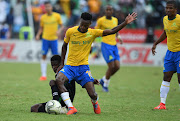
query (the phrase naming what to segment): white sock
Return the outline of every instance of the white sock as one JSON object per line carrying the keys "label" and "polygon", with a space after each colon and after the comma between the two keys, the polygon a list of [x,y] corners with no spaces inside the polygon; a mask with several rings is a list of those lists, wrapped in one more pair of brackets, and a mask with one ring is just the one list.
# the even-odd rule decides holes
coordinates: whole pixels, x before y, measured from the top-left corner
{"label": "white sock", "polygon": [[106,79],[105,75],[103,78],[104,83],[104,87],[108,87],[110,82],[110,79]]}
{"label": "white sock", "polygon": [[73,105],[71,101],[69,96],[69,92],[63,92],[65,93],[61,93],[61,96],[64,102],[67,106],[69,109],[69,107],[73,107]]}
{"label": "white sock", "polygon": [[164,81],[163,81],[161,85],[160,92],[160,94],[161,102],[165,104],[166,102],[167,95],[169,91],[170,86],[170,82]]}
{"label": "white sock", "polygon": [[91,100],[94,104],[98,101],[99,97],[98,96],[96,100],[91,99]]}
{"label": "white sock", "polygon": [[46,77],[47,64],[46,60],[41,60],[41,70],[42,76]]}

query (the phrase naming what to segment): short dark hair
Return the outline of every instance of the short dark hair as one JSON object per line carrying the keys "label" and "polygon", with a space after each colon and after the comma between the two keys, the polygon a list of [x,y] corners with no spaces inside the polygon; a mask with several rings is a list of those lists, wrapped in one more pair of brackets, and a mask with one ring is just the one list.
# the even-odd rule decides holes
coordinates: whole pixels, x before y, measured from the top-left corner
{"label": "short dark hair", "polygon": [[44,4],[46,5],[47,4],[51,4],[50,1],[45,1]]}
{"label": "short dark hair", "polygon": [[61,56],[59,55],[54,55],[51,57],[51,61],[59,61],[57,62],[61,63]]}
{"label": "short dark hair", "polygon": [[91,22],[92,18],[92,15],[90,13],[86,12],[85,12],[81,14],[81,18],[84,20],[90,20]]}
{"label": "short dark hair", "polygon": [[176,1],[170,0],[166,2],[168,3],[166,4],[173,4],[174,8],[177,8],[177,4]]}

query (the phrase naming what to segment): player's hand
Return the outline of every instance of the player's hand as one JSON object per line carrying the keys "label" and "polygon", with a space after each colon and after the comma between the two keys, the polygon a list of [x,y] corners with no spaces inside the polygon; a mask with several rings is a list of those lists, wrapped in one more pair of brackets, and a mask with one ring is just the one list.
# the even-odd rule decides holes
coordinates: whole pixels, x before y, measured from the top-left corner
{"label": "player's hand", "polygon": [[156,44],[153,44],[153,46],[151,50],[152,50],[152,54],[155,55],[156,51],[155,52],[156,46]]}
{"label": "player's hand", "polygon": [[101,83],[96,79],[94,79],[94,84],[100,85],[99,84]]}
{"label": "player's hand", "polygon": [[120,44],[123,44],[123,42],[121,38],[120,39],[120,35],[118,35],[117,38]]}
{"label": "player's hand", "polygon": [[60,65],[57,69],[56,73],[58,73],[64,66],[65,65]]}
{"label": "player's hand", "polygon": [[125,18],[125,22],[128,24],[132,22],[137,19],[136,16],[137,18],[137,13],[133,12],[132,14],[127,14],[129,15]]}
{"label": "player's hand", "polygon": [[40,40],[40,36],[38,35],[36,35],[35,39],[38,40]]}

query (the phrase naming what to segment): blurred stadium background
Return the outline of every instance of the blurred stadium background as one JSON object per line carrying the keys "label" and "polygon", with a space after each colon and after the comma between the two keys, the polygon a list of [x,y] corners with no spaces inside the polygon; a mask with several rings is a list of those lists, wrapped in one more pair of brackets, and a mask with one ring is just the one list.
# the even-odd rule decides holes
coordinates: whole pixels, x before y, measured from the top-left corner
{"label": "blurred stadium background", "polygon": [[[158,120],[156,121],[163,120],[179,120],[179,97],[180,91],[178,90],[179,86],[177,82],[177,76],[175,75],[171,83],[171,87],[168,98],[167,110],[163,111],[153,111],[152,109],[159,104],[159,87],[160,87],[163,75],[162,71],[163,61],[167,49],[166,40],[157,46],[157,52],[156,56],[152,56],[151,51],[152,44],[161,34],[163,30],[162,20],[165,13],[164,8],[166,4],[166,0],[50,0],[53,5],[53,10],[61,14],[61,15],[65,28],[59,37],[59,53],[61,53],[61,48],[65,32],[68,28],[78,24],[80,16],[82,12],[91,12],[93,15],[93,22],[91,26],[92,28],[96,25],[96,20],[104,14],[103,12],[106,5],[111,4],[114,9],[114,16],[117,17],[120,23],[124,20],[127,14],[134,11],[138,13],[138,17],[136,21],[129,25],[120,32],[121,37],[124,42],[123,45],[118,44],[119,53],[121,57],[121,65],[124,66],[112,78],[112,80],[109,93],[103,93],[101,86],[96,86],[96,90],[100,96],[99,100],[102,110],[102,115],[94,115],[90,102],[85,90],[78,85],[76,85],[76,94],[74,104],[77,108],[79,112],[76,116],[67,117],[66,115],[59,116],[49,115],[30,113],[30,107],[34,104],[48,101],[52,98],[49,86],[49,81],[42,82],[38,80],[40,73],[40,67],[39,63],[41,58],[41,40],[37,41],[34,38],[37,32],[41,15],[45,12],[43,3],[47,0],[0,0],[0,81],[1,85],[0,86],[0,116],[2,121],[40,121],[44,120],[49,121],[56,120],[81,121],[90,121],[95,120],[100,121],[139,120]],[[89,59],[90,64],[93,77],[98,79],[103,76],[107,68],[106,64],[101,54],[100,47],[100,38],[97,38],[93,46]],[[49,80],[54,78],[54,74],[49,64],[48,66],[47,74],[48,80]],[[179,7],[180,9],[180,0],[177,0]],[[52,57],[50,52],[49,52],[48,58]],[[149,67],[151,66],[160,66],[158,67]]]}
{"label": "blurred stadium background", "polygon": [[[118,45],[122,65],[148,65],[163,66],[163,60],[166,49],[166,40],[156,49],[163,48],[165,49],[158,50],[158,56],[153,57],[150,50],[153,42],[160,36],[163,30],[162,20],[165,13],[164,8],[166,4],[166,0],[50,0],[53,6],[53,11],[58,12],[62,17],[63,23],[65,28],[59,37],[59,53],[61,53],[61,47],[65,32],[68,28],[73,26],[78,25],[81,12],[88,12],[92,13],[93,17],[92,28],[96,25],[96,20],[100,17],[104,15],[104,9],[107,4],[111,4],[114,9],[114,16],[118,18],[120,24],[124,20],[128,13],[132,13],[134,11],[138,13],[137,20],[119,32],[124,43],[123,45]],[[39,26],[39,22],[41,15],[45,13],[44,5],[42,4],[47,0],[0,0],[0,61],[25,62],[39,62],[41,55],[41,41],[36,41],[34,38],[37,32]],[[105,62],[101,55],[99,42],[102,41],[98,38],[97,38],[93,48],[92,54],[90,56],[90,64],[105,64]],[[180,9],[180,0],[177,0],[179,7]],[[49,55],[50,58],[50,52]]]}

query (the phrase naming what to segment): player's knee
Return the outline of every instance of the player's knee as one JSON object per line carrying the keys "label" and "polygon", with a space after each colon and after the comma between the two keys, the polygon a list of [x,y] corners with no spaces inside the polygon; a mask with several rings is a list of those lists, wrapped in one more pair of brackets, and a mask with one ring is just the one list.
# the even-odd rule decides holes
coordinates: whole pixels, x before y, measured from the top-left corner
{"label": "player's knee", "polygon": [[120,66],[118,65],[116,66],[115,67],[115,71],[118,71],[120,68]]}
{"label": "player's knee", "polygon": [[31,112],[38,112],[36,106],[32,106],[31,108]]}
{"label": "player's knee", "polygon": [[164,75],[163,80],[169,82],[170,82],[171,78],[172,77],[168,75]]}
{"label": "player's knee", "polygon": [[89,95],[91,98],[92,99],[96,100],[97,98],[97,93],[93,92],[94,93],[90,93]]}
{"label": "player's knee", "polygon": [[55,81],[53,80],[52,79],[49,83],[49,84],[51,87],[55,85]]}

